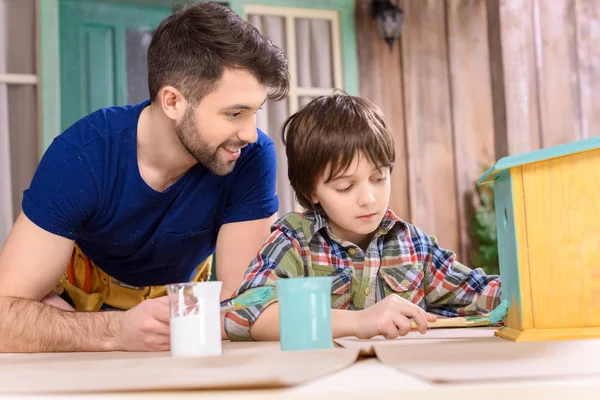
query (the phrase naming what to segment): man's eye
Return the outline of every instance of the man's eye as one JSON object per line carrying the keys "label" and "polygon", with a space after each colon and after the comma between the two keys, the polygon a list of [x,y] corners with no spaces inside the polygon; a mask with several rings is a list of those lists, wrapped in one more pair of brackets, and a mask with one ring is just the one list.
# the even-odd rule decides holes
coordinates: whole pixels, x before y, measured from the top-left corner
{"label": "man's eye", "polygon": [[236,113],[232,113],[228,114],[229,117],[233,119],[237,118],[238,117],[243,113],[239,112],[234,112]]}

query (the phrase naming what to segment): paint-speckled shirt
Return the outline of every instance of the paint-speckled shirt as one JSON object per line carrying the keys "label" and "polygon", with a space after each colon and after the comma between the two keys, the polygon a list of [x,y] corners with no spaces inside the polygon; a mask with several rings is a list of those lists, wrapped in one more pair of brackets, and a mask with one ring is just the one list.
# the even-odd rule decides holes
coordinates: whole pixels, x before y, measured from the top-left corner
{"label": "paint-speckled shirt", "polygon": [[[456,261],[454,253],[439,247],[435,238],[427,235],[418,228],[401,220],[389,209],[365,252],[353,243],[338,239],[330,229],[327,218],[316,212],[288,214],[274,224],[270,235],[248,269],[237,295],[261,286],[274,286],[277,279],[294,277],[333,276],[332,307],[336,309],[360,310],[369,307],[391,294],[397,294],[428,311],[445,316],[473,315],[490,311],[501,302],[501,289],[499,276],[487,275],[480,269],[471,269]],[[249,331],[251,325],[265,308],[278,299],[274,296],[265,303],[250,308],[227,313],[225,317],[225,330],[230,340],[251,340]]]}
{"label": "paint-speckled shirt", "polygon": [[231,173],[223,176],[216,175],[199,162],[193,165],[186,173],[164,190],[156,190],[148,184],[140,171],[137,146],[138,122],[143,109],[151,104],[149,100],[136,105],[103,108],[80,119],[54,139],[42,158],[29,187],[23,194],[22,210],[32,222],[46,231],[74,240],[84,254],[92,260],[100,269],[121,283],[136,287],[157,286],[188,281],[193,278],[198,266],[215,251],[217,238],[221,227],[226,224],[268,218],[278,210],[278,199],[276,195],[276,154],[273,141],[261,131],[257,131],[257,140],[244,148]]}

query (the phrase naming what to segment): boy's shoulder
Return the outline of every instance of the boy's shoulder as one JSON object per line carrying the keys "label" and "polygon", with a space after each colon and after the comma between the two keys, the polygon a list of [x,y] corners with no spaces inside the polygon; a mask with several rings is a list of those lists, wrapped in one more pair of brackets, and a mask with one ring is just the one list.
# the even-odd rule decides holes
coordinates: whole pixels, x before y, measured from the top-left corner
{"label": "boy's shoulder", "polygon": [[382,222],[382,227],[390,232],[388,233],[393,236],[398,236],[397,240],[411,242],[416,247],[427,247],[431,245],[432,239],[435,240],[435,238],[427,234],[420,228],[402,219],[398,216],[389,208]]}
{"label": "boy's shoulder", "polygon": [[291,212],[278,219],[273,225],[271,229],[273,231],[277,230],[282,232],[287,236],[293,239],[310,241],[320,229],[326,226],[326,221],[317,211],[308,211],[306,212]]}

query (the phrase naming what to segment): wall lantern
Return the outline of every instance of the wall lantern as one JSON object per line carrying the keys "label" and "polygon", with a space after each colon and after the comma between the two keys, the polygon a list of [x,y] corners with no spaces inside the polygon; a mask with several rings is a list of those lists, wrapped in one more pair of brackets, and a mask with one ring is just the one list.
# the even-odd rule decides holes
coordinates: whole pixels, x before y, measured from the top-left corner
{"label": "wall lantern", "polygon": [[377,22],[379,36],[387,42],[391,51],[393,43],[399,38],[402,23],[403,11],[390,0],[373,0],[371,4],[371,15]]}

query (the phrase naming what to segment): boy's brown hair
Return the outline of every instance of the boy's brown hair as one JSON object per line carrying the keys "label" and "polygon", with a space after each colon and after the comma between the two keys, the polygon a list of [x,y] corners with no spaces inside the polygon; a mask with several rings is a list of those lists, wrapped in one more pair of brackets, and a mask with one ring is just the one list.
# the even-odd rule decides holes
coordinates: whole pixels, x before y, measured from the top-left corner
{"label": "boy's brown hair", "polygon": [[283,51],[266,38],[262,36],[254,26],[243,20],[228,7],[213,3],[196,1],[196,2],[177,3],[174,13],[162,21],[154,33],[148,51],[148,82],[150,99],[154,101],[161,87],[170,85],[176,88],[191,102],[196,104],[206,95],[211,92],[226,68],[247,70],[262,84],[267,87],[269,98],[276,100],[284,98],[289,90],[289,77],[286,60]]}
{"label": "boy's brown hair", "polygon": [[393,167],[395,155],[393,136],[379,108],[367,99],[350,95],[336,90],[332,95],[317,97],[286,120],[283,126],[282,137],[288,160],[288,176],[300,205],[307,209],[319,210],[311,201],[316,185],[328,166],[331,166],[325,181],[327,182],[343,174],[351,164],[355,156],[360,153],[377,168]]}

